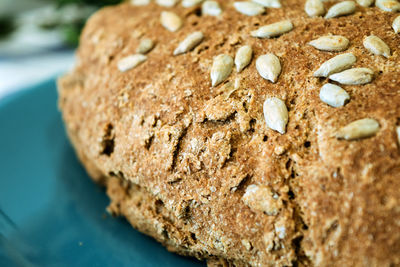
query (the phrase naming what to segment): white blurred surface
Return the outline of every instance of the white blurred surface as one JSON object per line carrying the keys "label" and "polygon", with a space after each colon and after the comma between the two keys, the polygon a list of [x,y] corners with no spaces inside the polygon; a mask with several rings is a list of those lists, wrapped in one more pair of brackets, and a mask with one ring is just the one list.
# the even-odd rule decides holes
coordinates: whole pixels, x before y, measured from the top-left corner
{"label": "white blurred surface", "polygon": [[81,8],[76,5],[65,6],[61,9],[57,9],[55,5],[48,1],[40,0],[0,0],[0,16],[11,15],[15,15],[17,30],[5,39],[0,40],[0,99],[6,95],[21,89],[29,87],[48,79],[58,76],[71,69],[74,63],[74,50],[65,48],[62,33],[56,29],[52,30],[44,30],[40,25],[44,23],[51,23],[57,21],[70,22],[87,16],[94,9],[90,7]]}
{"label": "white blurred surface", "polygon": [[14,92],[36,84],[48,79],[58,76],[71,69],[74,63],[74,53],[71,49],[66,51],[59,51],[47,52],[34,55],[19,57],[12,57],[4,59],[0,59],[0,99],[9,94]]}
{"label": "white blurred surface", "polygon": [[18,14],[22,11],[30,10],[34,8],[40,7],[48,3],[48,1],[44,0],[0,0],[0,17],[3,16],[12,16]]}

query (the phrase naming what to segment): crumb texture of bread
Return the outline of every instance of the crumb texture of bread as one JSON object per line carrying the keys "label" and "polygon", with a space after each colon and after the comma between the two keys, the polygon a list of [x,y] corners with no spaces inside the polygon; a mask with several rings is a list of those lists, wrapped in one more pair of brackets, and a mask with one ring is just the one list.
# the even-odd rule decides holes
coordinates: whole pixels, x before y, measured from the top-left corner
{"label": "crumb texture of bread", "polygon": [[[90,18],[82,34],[75,70],[59,79],[59,103],[68,134],[80,159],[93,179],[106,187],[111,202],[108,209],[112,214],[123,216],[137,229],[155,238],[171,251],[205,260],[209,266],[400,266],[400,149],[396,129],[400,124],[400,35],[393,32],[392,23],[398,14],[384,11],[375,6],[363,7],[357,4],[354,13],[334,18],[309,17],[304,10],[305,0],[282,0],[280,8],[265,8],[265,12],[252,16],[239,13],[233,6],[233,1],[217,1],[222,12],[218,15],[202,14],[201,4],[185,8],[179,3],[173,7],[160,6],[153,1],[146,5],[123,4],[102,9]],[[353,77],[364,84],[344,84],[312,75],[323,63],[336,56],[350,52],[357,58],[351,68],[369,68],[374,77]],[[278,132],[267,127],[263,109],[264,102],[270,98],[279,99],[286,108],[284,130]],[[320,88],[328,82],[338,85],[348,93],[350,99],[336,108],[320,100]],[[280,69],[275,82],[262,78],[256,67],[257,58],[270,53],[279,59]],[[320,51],[308,43],[329,34],[349,39],[348,45],[340,51]],[[288,20],[292,23],[293,29],[285,31],[273,30],[274,38],[254,38],[251,33],[266,25]],[[373,129],[357,129],[359,133],[350,132],[353,139],[338,138],[338,131],[353,122],[366,118],[376,121]],[[375,54],[363,46],[363,39],[372,35],[379,37],[390,49],[390,55]],[[171,32],[160,23],[160,15],[167,10],[181,19],[182,25]],[[221,54],[227,59],[214,68],[224,80],[212,87],[210,75],[214,59]],[[239,72],[232,64],[238,49],[244,46],[250,46]],[[120,60],[137,53],[143,40],[152,44],[145,51],[146,55],[134,57],[134,61],[125,60],[121,69]],[[195,32],[202,32],[186,40],[181,53],[173,53],[183,40]],[[327,11],[335,2],[323,2]],[[263,71],[276,71],[268,63]],[[272,120],[280,117],[270,113]],[[335,65],[328,70],[342,68]],[[347,69],[352,64],[342,63]]]}

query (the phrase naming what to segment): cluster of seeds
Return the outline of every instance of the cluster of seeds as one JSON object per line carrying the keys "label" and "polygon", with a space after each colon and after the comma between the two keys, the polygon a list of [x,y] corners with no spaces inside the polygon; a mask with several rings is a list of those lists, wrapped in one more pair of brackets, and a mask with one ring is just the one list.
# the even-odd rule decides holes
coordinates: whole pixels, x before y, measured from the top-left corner
{"label": "cluster of seeds", "polygon": [[[324,18],[327,19],[353,14],[356,10],[356,2],[348,0],[347,1],[343,1],[333,5],[327,12]],[[326,11],[322,0],[307,0],[305,4],[304,9],[306,13],[309,17],[315,17],[324,15]],[[375,5],[379,8],[384,11],[391,12],[395,12],[400,11],[400,3],[395,0],[376,0]],[[357,0],[357,2],[360,6],[367,7],[371,6],[374,2],[374,0]]]}
{"label": "cluster of seeds", "polygon": [[[188,8],[202,4],[202,14],[214,16],[218,16],[222,13],[222,9],[220,7],[218,2],[217,1],[209,0],[206,1],[202,0],[182,0],[181,5],[186,8]],[[155,3],[161,6],[170,8],[175,6],[181,1],[179,0],[155,0]],[[131,0],[131,4],[137,6],[141,6],[150,4],[151,0]],[[260,1],[264,1],[262,0],[257,0]],[[276,1],[278,0],[274,0],[272,1]]]}
{"label": "cluster of seeds", "polygon": [[[284,101],[276,97],[268,97],[263,104],[263,112],[267,127],[276,131],[282,134],[286,133],[286,126],[288,122],[288,111],[284,102]],[[268,53],[258,57],[256,61],[256,69],[261,77],[273,83],[276,83],[282,70],[280,61],[278,57],[272,53]],[[256,30],[255,30],[250,33],[252,37],[261,38],[270,38],[277,37],[290,31],[293,29],[293,23],[289,20],[282,21],[262,26]]]}
{"label": "cluster of seeds", "polygon": [[[318,77],[326,77],[335,82],[345,85],[362,85],[371,82],[374,76],[374,72],[368,68],[351,68],[356,61],[356,57],[351,53],[346,53],[334,57],[325,62],[314,72],[313,76]],[[339,139],[351,140],[368,137],[374,135],[379,129],[379,124],[376,120],[368,118],[355,121],[344,127],[339,130],[335,136]],[[326,83],[320,90],[320,97],[321,101],[335,108],[343,106],[350,101],[350,96],[344,89],[331,83]],[[329,35],[331,36],[324,36],[308,43],[315,48],[322,51],[343,51],[347,49],[349,45],[349,41],[346,37]],[[372,35],[364,38],[363,45],[367,50],[376,55],[380,55],[387,58],[390,57],[390,48],[383,40],[376,36]]]}
{"label": "cluster of seeds", "polygon": [[[371,69],[363,67],[352,68],[357,59],[352,53],[345,53],[335,56],[324,63],[313,73],[313,77],[324,77],[343,85],[361,85],[371,82],[375,74]],[[213,87],[222,83],[231,75],[234,64],[238,74],[251,63],[253,51],[250,45],[244,45],[237,50],[234,60],[230,55],[221,54],[214,57],[210,73],[211,83]],[[286,126],[288,122],[288,111],[284,102],[276,97],[269,97],[264,102],[263,109],[265,120],[268,127],[282,134],[286,133]],[[323,16],[327,19],[353,14],[356,9],[356,2],[349,0],[343,1],[335,4],[326,11],[322,0],[307,0],[304,7],[306,14],[310,17]],[[379,129],[379,124],[375,119],[365,118],[353,122],[339,129],[335,136],[339,139],[351,140],[373,136]],[[266,80],[276,83],[281,73],[281,64],[279,58],[272,53],[267,53],[257,57],[255,66],[260,76]],[[240,13],[249,16],[255,16],[265,13],[267,8],[281,8],[280,0],[254,0],[250,1],[235,1],[232,6]],[[350,101],[350,95],[338,85],[327,83],[321,87],[319,96],[322,101],[332,107],[341,107]],[[350,42],[346,37],[338,35],[326,35],[311,41],[308,44],[321,51],[340,52],[348,49]],[[128,56],[118,61],[118,67],[121,72],[134,68],[147,59],[146,55],[154,46],[154,42],[150,39],[143,39],[136,50],[137,54]],[[262,26],[255,30],[250,32],[251,36],[257,38],[274,38],[291,31],[294,27],[290,19]],[[381,39],[373,34],[364,38],[363,45],[372,54],[389,58],[391,54],[389,46]],[[182,0],[181,5],[188,8],[201,4],[202,15],[219,16],[223,12],[217,1],[207,0]],[[192,50],[204,40],[204,33],[197,31],[188,35],[179,44],[173,52],[175,56],[186,53]],[[175,32],[183,27],[183,19],[171,11],[162,11],[160,18],[160,23],[167,31]],[[400,3],[395,0],[376,0],[374,5],[383,10],[389,12],[400,11]],[[154,0],[159,6],[172,7],[178,4],[179,0]],[[392,27],[395,33],[400,33],[400,15],[393,20]],[[373,4],[375,0],[355,0],[360,6],[368,7]],[[148,5],[151,0],[130,0],[133,5]],[[400,125],[396,129],[400,144]]]}
{"label": "cluster of seeds", "polygon": [[145,38],[141,40],[139,45],[136,50],[136,54],[133,54],[123,58],[118,61],[117,65],[118,69],[122,72],[125,72],[129,70],[134,68],[139,65],[143,62],[147,60],[147,56],[145,55],[153,49],[155,45],[155,43],[153,40],[148,38]]}
{"label": "cluster of seeds", "polygon": [[[342,16],[349,15],[354,13],[356,9],[356,5],[354,1],[344,1],[336,4],[331,7],[327,12],[325,16],[326,19],[334,18]],[[307,0],[304,9],[306,13],[309,17],[323,16],[324,15],[326,11],[323,3],[322,0]],[[369,1],[367,0],[360,0],[363,1]]]}
{"label": "cluster of seeds", "polygon": [[[346,53],[334,57],[324,63],[314,72],[314,76],[319,77],[329,77],[329,79],[345,85],[359,85],[369,83],[373,78],[374,72],[367,68],[350,68],[356,61],[356,57],[351,53]],[[376,133],[379,129],[379,124],[375,121],[378,126],[376,127],[368,127],[371,123],[372,119],[360,120],[352,123],[340,129],[336,135],[337,138],[342,139],[351,140],[370,136]],[[344,89],[336,85],[329,83],[323,85],[320,91],[320,100],[334,108],[343,106],[350,101],[350,96]],[[363,130],[365,129],[374,129],[372,130]],[[358,126],[361,129],[357,129]]]}
{"label": "cluster of seeds", "polygon": [[[219,55],[214,58],[210,73],[211,83],[213,87],[218,85],[226,80],[232,72],[233,66],[235,64],[237,72],[239,73],[246,67],[250,64],[252,58],[253,52],[251,46],[246,45],[241,47],[237,51],[234,60],[230,55],[222,54]],[[235,84],[240,82],[236,79]]]}

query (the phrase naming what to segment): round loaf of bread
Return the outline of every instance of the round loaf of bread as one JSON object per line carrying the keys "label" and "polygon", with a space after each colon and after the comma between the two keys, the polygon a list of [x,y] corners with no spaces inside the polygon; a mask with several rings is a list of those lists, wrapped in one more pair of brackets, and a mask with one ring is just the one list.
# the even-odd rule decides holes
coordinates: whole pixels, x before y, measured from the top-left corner
{"label": "round loaf of bread", "polygon": [[78,62],[74,70],[59,80],[59,103],[69,136],[80,159],[93,179],[106,187],[111,203],[108,209],[112,214],[124,216],[136,228],[160,241],[171,251],[207,260],[210,266],[394,266],[400,264],[400,37],[395,31],[396,1],[380,0],[376,7],[365,7],[367,1],[334,3],[316,0],[248,1],[134,1],[102,9],[90,18],[82,34],[77,56]]}

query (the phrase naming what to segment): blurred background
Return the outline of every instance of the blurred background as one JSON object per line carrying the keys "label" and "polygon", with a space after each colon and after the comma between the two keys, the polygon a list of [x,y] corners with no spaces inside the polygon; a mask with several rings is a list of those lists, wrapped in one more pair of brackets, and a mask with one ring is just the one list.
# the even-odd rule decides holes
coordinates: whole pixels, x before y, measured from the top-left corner
{"label": "blurred background", "polygon": [[18,90],[56,76],[70,69],[74,62],[74,51],[79,41],[79,35],[86,20],[95,11],[103,6],[118,3],[122,0],[0,0],[0,99],[6,95]]}

